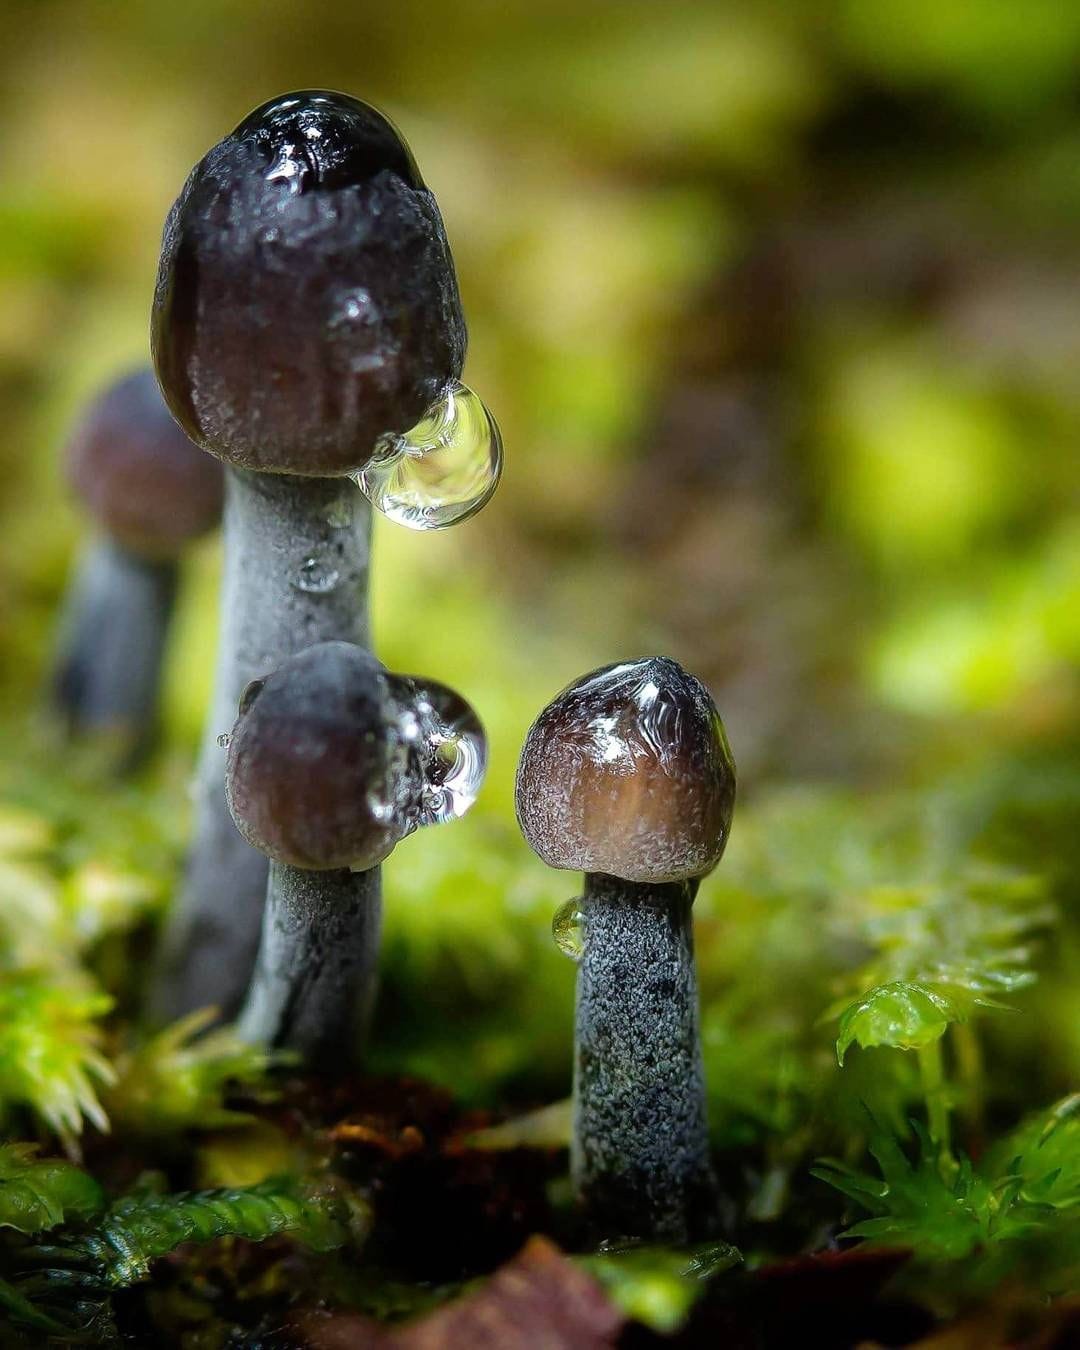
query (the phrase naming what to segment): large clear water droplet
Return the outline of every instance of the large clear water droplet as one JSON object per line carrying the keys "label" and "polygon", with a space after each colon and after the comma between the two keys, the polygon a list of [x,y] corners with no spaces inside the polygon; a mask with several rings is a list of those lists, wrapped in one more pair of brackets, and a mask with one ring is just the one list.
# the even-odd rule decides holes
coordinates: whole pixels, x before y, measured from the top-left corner
{"label": "large clear water droplet", "polygon": [[429,408],[420,422],[404,435],[383,436],[372,459],[354,479],[371,502],[383,515],[414,530],[440,529],[459,523],[480,510],[494,493],[502,471],[502,442],[496,422],[480,398],[460,381],[451,383],[444,397]]}
{"label": "large clear water droplet", "polygon": [[472,706],[452,689],[429,679],[402,676],[394,678],[403,708],[401,724],[410,749],[410,759],[419,771],[422,781],[412,821],[412,828],[441,823],[461,817],[473,805],[483,780],[487,764],[487,740],[482,726]]}
{"label": "large clear water droplet", "polygon": [[584,951],[584,914],[581,898],[572,898],[559,907],[552,919],[552,935],[556,945],[562,953],[577,963],[581,961]]}
{"label": "large clear water droplet", "polygon": [[336,588],[340,579],[339,571],[316,557],[309,557],[302,562],[292,583],[296,589],[312,594],[328,594]]}

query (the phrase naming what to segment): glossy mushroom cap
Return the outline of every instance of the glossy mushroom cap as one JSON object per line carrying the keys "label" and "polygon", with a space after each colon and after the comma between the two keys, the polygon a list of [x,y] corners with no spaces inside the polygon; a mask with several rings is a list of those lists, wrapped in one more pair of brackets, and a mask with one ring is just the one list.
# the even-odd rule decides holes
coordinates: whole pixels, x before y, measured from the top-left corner
{"label": "glossy mushroom cap", "polygon": [[66,450],[67,472],[70,483],[95,520],[119,543],[131,552],[152,559],[172,558],[192,539],[214,528],[221,519],[223,495],[222,467],[199,450],[181,430],[165,405],[152,371],[145,367],[118,380],[95,400],[74,431]]}
{"label": "glossy mushroom cap", "polygon": [[609,666],[585,676],[562,691],[531,727],[520,761],[516,786],[516,809],[520,827],[533,850],[552,867],[609,875],[644,884],[692,879],[708,872],[720,861],[728,836],[735,797],[735,768],[719,714],[706,687],[671,659],[657,657]]}
{"label": "glossy mushroom cap", "polygon": [[280,97],[255,110],[197,164],[166,221],[152,320],[152,346],[157,370],[168,404],[194,440],[215,455],[249,470],[332,477],[359,469],[369,460],[380,435],[408,431],[463,368],[466,335],[454,268],[440,213],[399,133],[379,111],[345,94],[303,90]]}
{"label": "glossy mushroom cap", "polygon": [[278,862],[305,869],[369,868],[383,860],[416,823],[423,780],[417,771],[409,741],[409,724],[394,693],[394,682],[374,656],[350,643],[320,643],[286,660],[270,676],[247,687],[229,743],[227,762],[227,800],[237,828],[252,845]]}

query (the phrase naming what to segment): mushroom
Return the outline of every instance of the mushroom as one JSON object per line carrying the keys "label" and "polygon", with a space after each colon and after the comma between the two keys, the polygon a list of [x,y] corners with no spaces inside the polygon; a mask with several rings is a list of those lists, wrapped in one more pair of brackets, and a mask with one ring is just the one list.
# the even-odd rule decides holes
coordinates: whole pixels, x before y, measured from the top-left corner
{"label": "mushroom", "polygon": [[735,768],[719,715],[707,689],[672,659],[653,657],[604,667],[566,687],[532,725],[525,742],[516,782],[516,815],[528,844],[549,866],[585,872],[577,989],[572,1177],[592,1227],[605,1236],[678,1242],[707,1232],[716,1212],[715,1185],[710,1165],[690,909],[701,877],[718,864],[727,840],[735,797]]}
{"label": "mushroom", "polygon": [[475,798],[487,760],[483,731],[472,708],[445,685],[389,674],[371,654],[350,643],[321,643],[286,660],[275,672],[247,688],[228,745],[226,800],[235,824],[248,843],[271,859],[261,943],[249,994],[237,1026],[242,1037],[255,1043],[298,1051],[313,1068],[344,1068],[359,1055],[373,1002],[380,921],[380,864],[401,839],[418,827],[461,816]]}
{"label": "mushroom", "polygon": [[[327,91],[303,91],[278,98],[257,108],[197,164],[167,219],[152,317],[152,347],[159,380],[172,411],[197,444],[226,462],[225,562],[216,689],[199,771],[194,838],[184,884],[165,933],[154,1010],[165,1018],[211,1003],[230,1015],[243,995],[258,944],[266,861],[235,831],[224,801],[224,754],[218,743],[245,686],[303,648],[334,639],[368,646],[367,589],[371,509],[355,482],[378,461],[377,500],[385,506],[387,464],[404,451],[409,431],[444,404],[460,413],[466,333],[452,260],[439,210],[401,136],[382,114],[355,98]],[[490,495],[491,482],[468,509]]]}
{"label": "mushroom", "polygon": [[65,602],[53,679],[53,701],[70,735],[94,737],[116,754],[118,764],[129,768],[151,747],[157,725],[160,672],[177,590],[179,558],[187,544],[216,526],[221,516],[223,489],[221,466],[200,452],[177,425],[163,401],[151,369],[143,368],[114,381],[89,407],[70,438],[65,455],[68,478],[99,530],[85,550]]}

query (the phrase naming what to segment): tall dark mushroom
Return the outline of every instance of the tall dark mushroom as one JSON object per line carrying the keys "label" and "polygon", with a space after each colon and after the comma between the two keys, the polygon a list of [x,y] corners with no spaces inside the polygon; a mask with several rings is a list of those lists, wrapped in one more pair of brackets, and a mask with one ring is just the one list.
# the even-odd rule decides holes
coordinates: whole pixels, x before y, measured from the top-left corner
{"label": "tall dark mushroom", "polygon": [[96,525],[98,533],[84,551],[65,603],[53,680],[53,701],[70,735],[101,740],[120,767],[131,767],[152,745],[157,726],[161,667],[176,596],[179,558],[187,544],[217,526],[222,511],[223,477],[220,465],[200,452],[176,423],[162,399],[152,371],[146,367],[116,380],[91,404],[66,445],[66,468],[70,483]]}
{"label": "tall dark mushroom", "polygon": [[699,879],[719,862],[728,837],[735,796],[735,771],[722,723],[707,689],[671,659],[656,657],[604,667],[564,689],[532,725],[522,753],[516,785],[517,819],[530,846],[550,866],[585,872],[577,998],[572,1175],[592,1227],[602,1236],[681,1241],[707,1232],[715,1214],[715,1191],[709,1156],[691,914]]}
{"label": "tall dark mushroom", "polygon": [[[262,105],[199,161],[167,219],[153,312],[152,345],[159,379],[169,406],[196,442],[226,462],[225,557],[217,683],[200,769],[195,834],[185,882],[165,934],[161,972],[155,983],[156,1012],[167,1017],[210,1002],[234,1012],[247,983],[258,939],[266,861],[237,834],[224,802],[224,755],[217,738],[230,724],[242,689],[295,652],[327,639],[368,645],[367,584],[371,508],[354,479],[389,513],[415,524],[444,524],[468,514],[489,496],[495,474],[444,516],[414,520],[386,484],[396,459],[420,462],[407,437],[416,424],[457,418],[467,393],[459,382],[467,342],[454,268],[438,208],[401,136],[377,110],[344,94],[306,90]],[[445,438],[433,451],[433,462],[445,459]]]}
{"label": "tall dark mushroom", "polygon": [[482,729],[473,709],[454,692],[433,682],[389,674],[369,653],[349,643],[322,643],[292,657],[246,692],[228,745],[227,792],[230,812],[244,838],[271,859],[260,950],[248,998],[237,1025],[241,1035],[256,1043],[299,1051],[311,1067],[347,1068],[360,1053],[373,1000],[380,919],[380,866],[400,840],[418,827],[458,817],[471,805],[483,775],[487,752]]}

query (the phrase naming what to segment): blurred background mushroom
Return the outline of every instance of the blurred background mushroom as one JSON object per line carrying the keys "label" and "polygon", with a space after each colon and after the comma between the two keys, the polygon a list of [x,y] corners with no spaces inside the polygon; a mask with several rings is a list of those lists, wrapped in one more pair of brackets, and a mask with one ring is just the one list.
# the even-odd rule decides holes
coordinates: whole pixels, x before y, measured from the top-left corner
{"label": "blurred background mushroom", "polygon": [[132,767],[152,744],[158,728],[159,685],[176,598],[179,559],[185,549],[220,523],[223,497],[222,469],[188,440],[165,406],[152,371],[145,367],[114,382],[94,401],[73,431],[66,448],[67,473],[74,492],[93,523],[95,536],[85,547],[64,606],[53,683],[55,708],[72,737],[96,739],[116,767]]}

